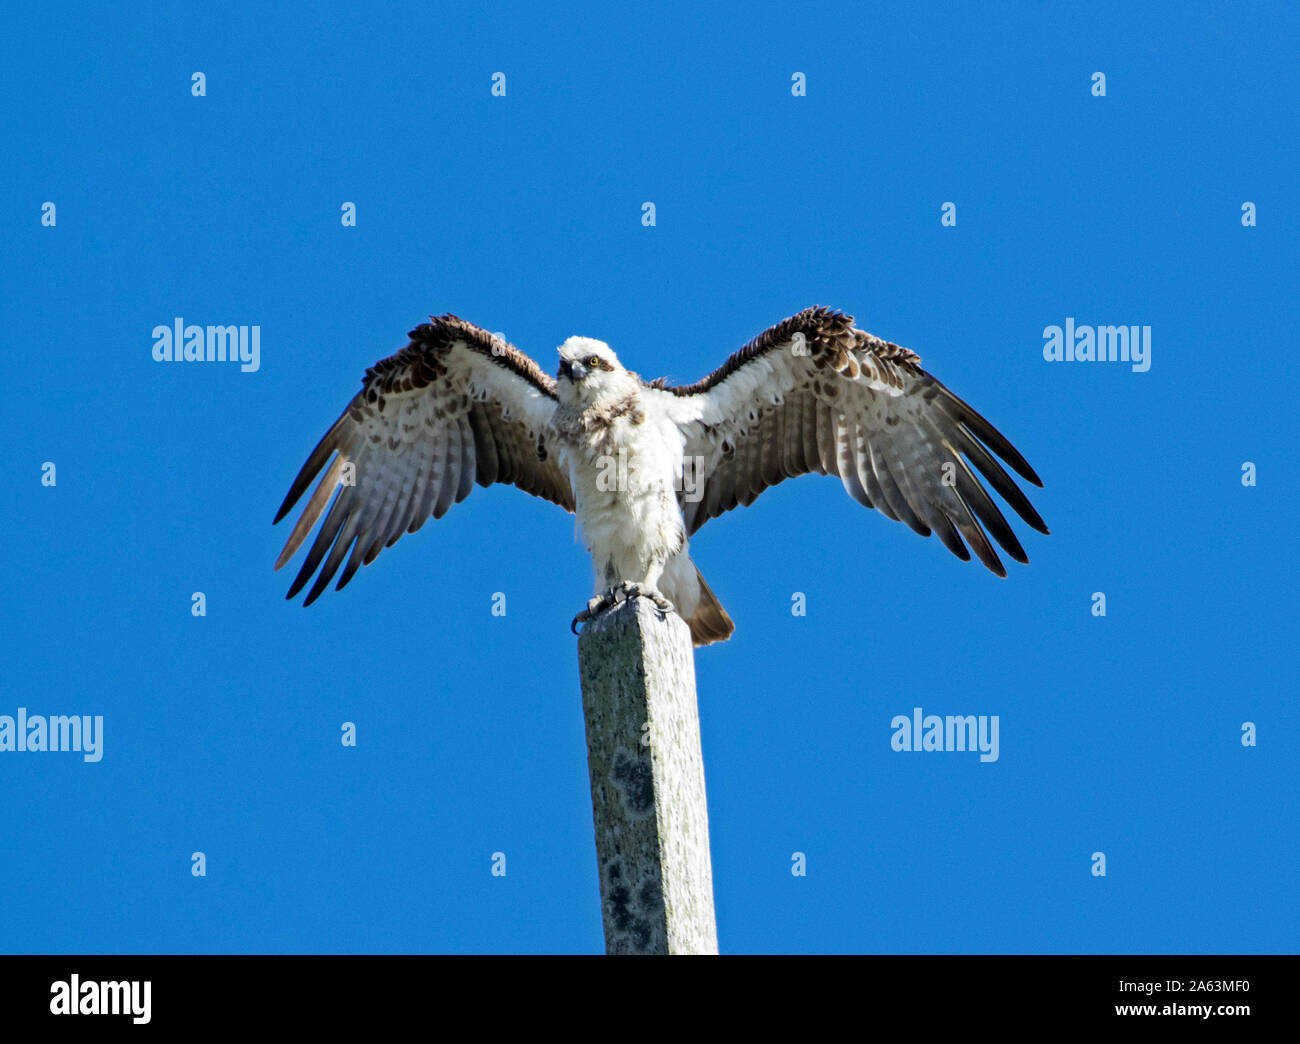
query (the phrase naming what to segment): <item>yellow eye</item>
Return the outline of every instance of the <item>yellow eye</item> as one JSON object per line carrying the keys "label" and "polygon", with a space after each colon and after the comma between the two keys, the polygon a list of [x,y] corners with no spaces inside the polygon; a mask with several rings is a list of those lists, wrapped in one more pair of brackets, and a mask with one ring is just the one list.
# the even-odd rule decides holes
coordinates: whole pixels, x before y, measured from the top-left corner
{"label": "yellow eye", "polygon": [[585,365],[590,368],[598,368],[601,364],[601,360],[599,356],[592,355],[585,360]]}

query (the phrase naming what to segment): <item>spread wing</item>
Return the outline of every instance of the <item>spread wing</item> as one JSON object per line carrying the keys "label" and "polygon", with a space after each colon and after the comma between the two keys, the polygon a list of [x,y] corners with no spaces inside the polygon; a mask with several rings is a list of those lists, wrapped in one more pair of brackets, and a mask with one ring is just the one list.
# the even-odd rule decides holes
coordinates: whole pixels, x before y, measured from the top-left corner
{"label": "spread wing", "polygon": [[274,519],[277,524],[294,506],[317,475],[324,472],[275,564],[279,570],[295,553],[318,522],[324,519],[303,565],[286,597],[293,598],[320,567],[304,605],[313,603],[343,564],[336,590],[405,532],[414,532],[431,516],[438,518],[469,494],[474,484],[507,483],[573,511],[574,501],[567,474],[559,467],[548,441],[546,423],[555,407],[555,383],[529,357],[485,331],[454,316],[445,314],[411,331],[409,345],[366,371],[361,390],[318,444],[298,474]]}
{"label": "spread wing", "polygon": [[695,496],[688,495],[693,483],[683,482],[682,507],[689,534],[736,505],[749,505],[765,489],[791,477],[809,473],[837,475],[851,497],[926,536],[933,532],[956,556],[969,561],[971,549],[993,573],[1006,575],[989,535],[1016,561],[1028,562],[1022,545],[971,466],[1033,529],[1049,532],[1042,519],[996,457],[1032,484],[1043,485],[1021,454],[982,416],[923,369],[916,353],[853,328],[853,317],[823,308],[811,308],[783,321],[754,339],[712,374],[695,384],[673,388],[656,381],[659,399],[684,434],[686,462],[696,461]]}

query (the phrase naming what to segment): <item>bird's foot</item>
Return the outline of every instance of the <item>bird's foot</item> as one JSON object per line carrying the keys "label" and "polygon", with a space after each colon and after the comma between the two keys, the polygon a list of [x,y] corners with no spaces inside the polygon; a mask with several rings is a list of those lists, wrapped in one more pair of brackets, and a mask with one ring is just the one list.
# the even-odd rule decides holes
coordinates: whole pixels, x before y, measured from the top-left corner
{"label": "bird's foot", "polygon": [[575,634],[579,633],[579,625],[587,623],[596,617],[614,607],[636,597],[644,597],[650,600],[663,614],[676,613],[675,605],[656,589],[631,582],[625,581],[590,599],[586,608],[574,617],[571,623],[571,631]]}
{"label": "bird's foot", "polygon": [[625,601],[637,597],[644,597],[652,601],[661,612],[665,614],[677,612],[675,606],[660,592],[655,588],[640,584],[625,581],[615,589],[616,597],[621,594],[619,601]]}
{"label": "bird's foot", "polygon": [[579,634],[578,625],[588,622],[617,604],[615,589],[611,588],[602,595],[596,596],[589,600],[586,608],[574,617],[571,623],[571,630],[575,635]]}

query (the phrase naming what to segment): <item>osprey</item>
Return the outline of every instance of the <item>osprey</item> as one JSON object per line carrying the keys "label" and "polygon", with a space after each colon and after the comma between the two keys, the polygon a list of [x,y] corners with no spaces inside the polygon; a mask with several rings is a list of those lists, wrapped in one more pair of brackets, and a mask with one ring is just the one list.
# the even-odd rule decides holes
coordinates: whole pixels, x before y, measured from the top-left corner
{"label": "osprey", "polygon": [[1047,534],[1043,520],[993,454],[1032,484],[1043,485],[1021,454],[982,416],[923,369],[915,352],[856,329],[852,316],[814,306],[761,333],[704,379],[683,387],[641,380],[601,341],[573,336],[562,344],[556,380],[515,347],[452,314],[437,317],[410,332],[408,346],[367,370],[360,391],[310,454],[275,517],[277,523],[292,509],[318,474],[325,470],[275,564],[282,567],[324,519],[287,597],[292,598],[316,575],[303,604],[312,604],[342,567],[336,590],[402,535],[443,514],[479,484],[508,483],[575,513],[596,570],[596,591],[572,627],[626,598],[644,596],[686,620],[696,646],[728,639],[735,627],[689,556],[689,539],[703,524],[787,478],[810,473],[838,476],[850,497],[927,537],[933,532],[959,558],[975,556],[996,575],[1007,575],[986,532],[1017,562],[1028,562],[1024,549],[971,465],[1028,525]]}

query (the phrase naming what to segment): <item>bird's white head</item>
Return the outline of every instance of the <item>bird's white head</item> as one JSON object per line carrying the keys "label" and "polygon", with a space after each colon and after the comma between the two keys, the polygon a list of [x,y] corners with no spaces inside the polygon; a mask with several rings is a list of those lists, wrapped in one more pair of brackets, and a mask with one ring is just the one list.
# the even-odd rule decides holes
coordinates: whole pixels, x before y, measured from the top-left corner
{"label": "bird's white head", "polygon": [[557,380],[557,394],[561,402],[587,405],[610,402],[624,397],[636,390],[637,382],[620,363],[616,355],[606,343],[591,338],[575,336],[567,339],[559,348],[560,362]]}

